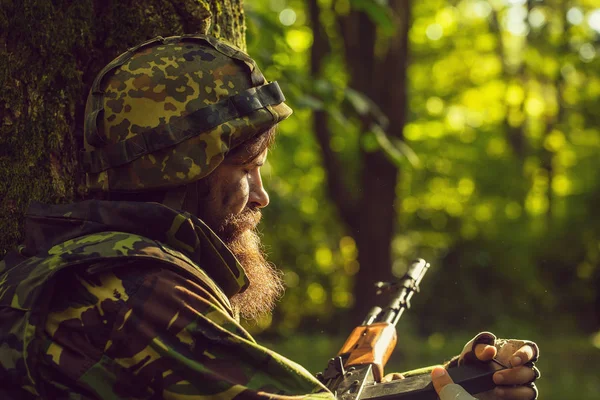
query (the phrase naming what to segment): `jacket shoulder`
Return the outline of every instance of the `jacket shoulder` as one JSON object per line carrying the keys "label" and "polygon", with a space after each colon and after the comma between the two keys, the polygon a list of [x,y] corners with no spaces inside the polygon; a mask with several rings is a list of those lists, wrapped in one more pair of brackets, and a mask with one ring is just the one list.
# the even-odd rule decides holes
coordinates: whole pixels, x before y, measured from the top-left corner
{"label": "jacket shoulder", "polygon": [[153,264],[159,263],[204,284],[210,288],[229,309],[229,301],[222,291],[206,273],[203,269],[192,261],[184,254],[158,241],[139,235],[130,233],[109,231],[86,235],[65,241],[48,249],[47,253],[31,257],[17,265],[0,267],[0,304],[7,304],[14,308],[29,310],[35,302],[40,288],[58,272],[67,268],[77,266],[85,268],[88,273],[98,273],[124,264],[120,261],[142,260],[153,261]]}

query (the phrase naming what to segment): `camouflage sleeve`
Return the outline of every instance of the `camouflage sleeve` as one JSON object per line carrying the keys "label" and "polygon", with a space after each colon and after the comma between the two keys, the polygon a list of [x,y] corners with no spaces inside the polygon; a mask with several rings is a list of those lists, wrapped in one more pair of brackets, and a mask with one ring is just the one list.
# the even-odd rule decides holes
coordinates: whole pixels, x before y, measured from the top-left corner
{"label": "camouflage sleeve", "polygon": [[45,329],[47,338],[41,372],[47,387],[45,391],[49,398],[55,398],[66,392],[77,393],[85,397],[108,399],[143,398],[159,399],[252,398],[283,398],[294,396],[305,398],[334,399],[332,395],[309,373],[299,365],[259,345],[214,298],[208,289],[200,283],[191,281],[168,269],[134,264],[95,275],[71,274],[61,277],[55,291]]}

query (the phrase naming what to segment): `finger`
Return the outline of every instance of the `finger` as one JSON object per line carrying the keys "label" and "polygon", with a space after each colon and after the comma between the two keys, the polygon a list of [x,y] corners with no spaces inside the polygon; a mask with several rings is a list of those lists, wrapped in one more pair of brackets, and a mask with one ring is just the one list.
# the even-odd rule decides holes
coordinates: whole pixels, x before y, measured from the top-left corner
{"label": "finger", "polygon": [[433,385],[438,395],[441,400],[478,400],[473,397],[463,388],[460,385],[454,384],[451,378],[447,372],[443,367],[437,367],[432,370],[431,376]]}
{"label": "finger", "polygon": [[478,360],[483,361],[489,361],[495,357],[497,353],[497,351],[495,347],[490,345],[484,344],[480,344],[476,345],[475,350],[475,354]]}
{"label": "finger", "polygon": [[536,377],[533,368],[525,366],[502,370],[497,372],[493,376],[493,381],[498,385],[520,385],[528,383],[533,381]]}
{"label": "finger", "polygon": [[461,365],[468,364],[479,361],[475,353],[475,349],[479,344],[488,345],[494,345],[496,340],[496,336],[489,332],[482,332],[477,335],[465,345],[456,364]]}
{"label": "finger", "polygon": [[443,367],[435,367],[431,373],[431,377],[433,385],[438,395],[439,395],[442,389],[447,385],[453,383],[452,379],[447,372]]}
{"label": "finger", "polygon": [[404,376],[400,373],[391,373],[384,376],[384,377],[381,382],[390,382],[394,380],[403,379],[404,379]]}
{"label": "finger", "polygon": [[536,355],[533,347],[529,345],[524,345],[511,356],[510,362],[511,366],[515,367],[521,365],[534,359]]}
{"label": "finger", "polygon": [[517,387],[496,387],[493,392],[496,398],[500,398],[504,400],[534,400],[537,395],[536,391],[532,388],[527,386],[519,386]]}

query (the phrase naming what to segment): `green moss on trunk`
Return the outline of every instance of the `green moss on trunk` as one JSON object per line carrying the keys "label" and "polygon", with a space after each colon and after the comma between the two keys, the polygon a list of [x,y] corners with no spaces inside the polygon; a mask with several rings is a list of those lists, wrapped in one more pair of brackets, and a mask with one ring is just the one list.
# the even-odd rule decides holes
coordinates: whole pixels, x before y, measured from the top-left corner
{"label": "green moss on trunk", "polygon": [[81,193],[83,174],[77,162],[77,155],[82,145],[83,114],[87,93],[95,76],[104,65],[127,48],[158,35],[167,36],[189,33],[211,33],[245,49],[245,25],[241,0],[149,0],[142,2],[130,0],[107,2],[103,0],[58,1],[44,0],[6,0],[0,4],[0,87],[4,89],[0,93],[0,258],[21,240],[24,213],[31,200],[49,203],[73,202]]}

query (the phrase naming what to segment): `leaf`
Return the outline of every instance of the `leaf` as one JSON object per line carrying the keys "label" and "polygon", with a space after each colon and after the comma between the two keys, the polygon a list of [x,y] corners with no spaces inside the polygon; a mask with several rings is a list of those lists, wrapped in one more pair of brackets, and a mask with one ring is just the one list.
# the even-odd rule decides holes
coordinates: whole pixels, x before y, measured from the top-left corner
{"label": "leaf", "polygon": [[391,11],[385,1],[361,0],[350,0],[351,5],[354,9],[365,12],[373,22],[375,24],[382,29],[385,34],[390,35],[394,33],[395,25]]}
{"label": "leaf", "polygon": [[336,122],[342,126],[346,127],[350,125],[350,121],[346,117],[337,107],[328,107],[327,111],[328,111],[329,114]]}
{"label": "leaf", "polygon": [[357,91],[346,87],[345,94],[346,99],[357,113],[360,116],[367,116],[371,117],[373,121],[384,129],[386,129],[389,123],[388,119],[375,102],[374,102],[365,95]]}
{"label": "leaf", "polygon": [[368,153],[372,153],[378,150],[380,147],[373,131],[368,131],[361,135],[360,139],[360,143],[363,150]]}
{"label": "leaf", "polygon": [[304,94],[296,98],[296,105],[299,107],[309,108],[315,110],[323,110],[324,108],[324,103],[319,99],[313,96]]}
{"label": "leaf", "polygon": [[368,100],[365,96],[358,92],[352,89],[348,88],[346,91],[346,98],[353,107],[358,114],[362,116],[367,115],[370,107]]}
{"label": "leaf", "polygon": [[384,152],[391,162],[398,166],[402,166],[404,164],[405,160],[409,162],[413,168],[420,168],[420,161],[416,153],[404,142],[396,139],[393,144],[383,129],[377,125],[371,125],[371,131],[379,146]]}
{"label": "leaf", "polygon": [[251,26],[254,25],[256,26],[257,30],[263,34],[268,33],[279,37],[283,37],[285,33],[283,26],[279,24],[274,20],[266,15],[262,13],[254,11],[251,9],[246,9],[245,13],[247,24]]}
{"label": "leaf", "polygon": [[332,96],[334,92],[334,87],[332,83],[328,80],[324,79],[316,79],[313,84],[313,89],[316,93],[322,97],[332,97]]}

